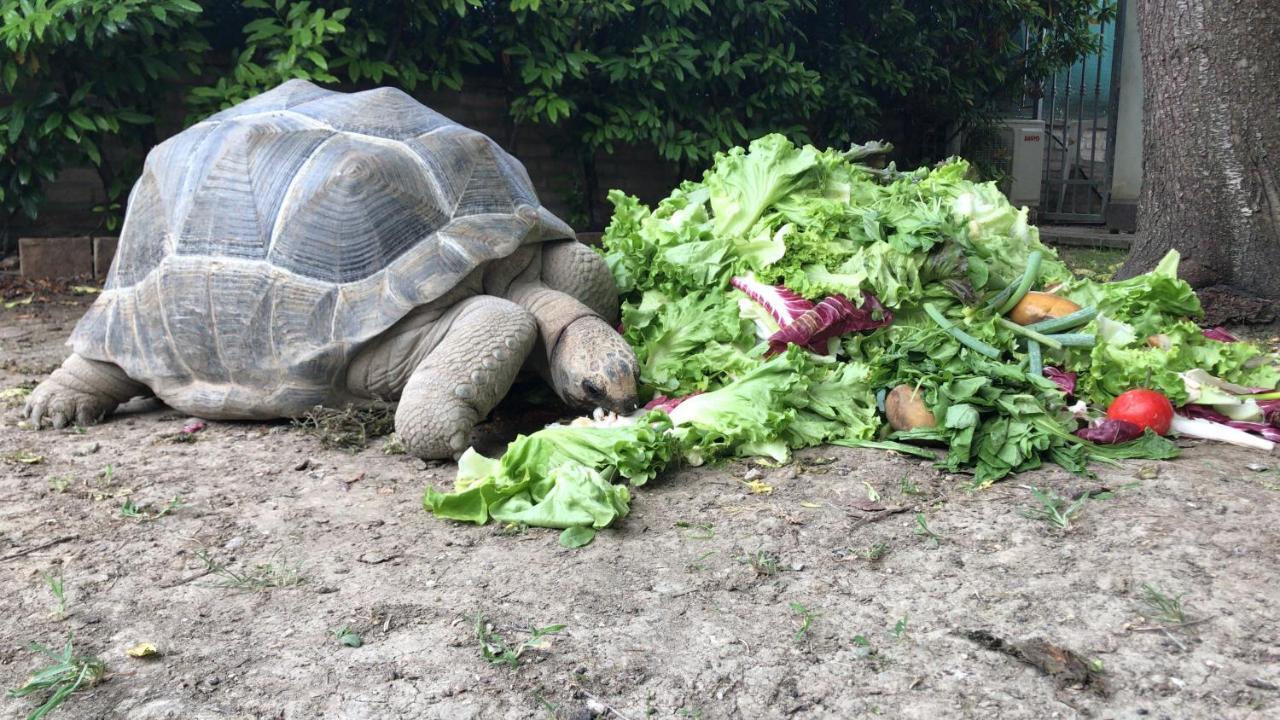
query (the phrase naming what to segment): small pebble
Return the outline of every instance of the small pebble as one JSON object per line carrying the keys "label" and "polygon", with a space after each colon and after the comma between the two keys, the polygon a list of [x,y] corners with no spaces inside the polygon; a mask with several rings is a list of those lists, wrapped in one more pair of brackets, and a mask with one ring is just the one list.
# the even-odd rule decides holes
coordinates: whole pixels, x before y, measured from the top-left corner
{"label": "small pebble", "polygon": [[224,544],[224,549],[229,550],[235,550],[242,546],[244,542],[244,538],[240,536],[232,537],[227,543]]}
{"label": "small pebble", "polygon": [[1270,466],[1265,464],[1257,463],[1249,463],[1246,467],[1250,470],[1256,472],[1264,472],[1270,470]]}
{"label": "small pebble", "polygon": [[304,471],[310,466],[311,462],[310,458],[306,458],[299,463],[295,465],[293,469],[296,471]]}

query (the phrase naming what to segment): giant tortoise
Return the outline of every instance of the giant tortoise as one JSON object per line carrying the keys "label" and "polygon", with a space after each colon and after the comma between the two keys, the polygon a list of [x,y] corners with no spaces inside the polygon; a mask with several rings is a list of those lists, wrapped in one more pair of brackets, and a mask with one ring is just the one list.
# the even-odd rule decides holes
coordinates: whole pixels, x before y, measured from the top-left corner
{"label": "giant tortoise", "polygon": [[102,294],[77,325],[69,341],[74,354],[29,396],[24,412],[36,427],[94,423],[132,397],[152,394],[182,412],[214,420],[295,417],[314,407],[397,401],[395,429],[409,451],[426,459],[455,456],[467,447],[471,429],[504,397],[527,360],[569,404],[628,412],[635,407],[637,365],[633,352],[613,328],[618,312],[616,288],[603,259],[576,240],[573,230],[539,203],[525,168],[487,136],[459,125],[392,88],[342,94],[295,79],[190,127],[151,150],[129,200],[120,243]]}

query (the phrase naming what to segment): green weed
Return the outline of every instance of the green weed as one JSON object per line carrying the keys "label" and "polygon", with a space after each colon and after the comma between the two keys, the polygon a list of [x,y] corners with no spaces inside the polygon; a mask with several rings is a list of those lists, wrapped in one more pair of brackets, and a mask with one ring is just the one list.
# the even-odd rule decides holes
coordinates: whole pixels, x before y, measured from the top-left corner
{"label": "green weed", "polygon": [[296,586],[305,581],[298,564],[275,563],[258,564],[248,571],[236,571],[223,564],[216,561],[205,551],[199,551],[195,554],[205,565],[208,572],[220,579],[219,586],[255,592],[263,592],[276,588]]}
{"label": "green weed", "polygon": [[1091,497],[1086,492],[1074,501],[1062,497],[1052,490],[1045,492],[1033,487],[1031,491],[1033,498],[1037,501],[1037,505],[1022,509],[1021,514],[1026,518],[1044,522],[1054,529],[1060,532],[1066,532],[1072,523],[1083,511],[1086,504]]}
{"label": "green weed", "polygon": [[147,505],[140,506],[134,503],[131,498],[126,498],[120,509],[120,516],[145,522],[157,520],[174,511],[184,506],[180,496],[174,496],[167,505],[156,511],[151,511]]}
{"label": "green weed", "polygon": [[39,720],[60,706],[69,696],[78,691],[93,686],[102,680],[106,671],[105,663],[94,657],[78,655],[75,650],[70,634],[61,653],[56,653],[44,646],[34,643],[29,646],[30,651],[46,655],[53,662],[29,677],[22,686],[9,690],[7,694],[12,698],[21,698],[40,693],[48,694],[45,702],[27,715],[27,720]]}
{"label": "green weed", "polygon": [[906,633],[908,628],[908,624],[909,614],[904,614],[904,616],[896,621],[891,631],[891,633],[895,639],[901,640]]}
{"label": "green weed", "polygon": [[65,615],[67,603],[63,581],[61,577],[50,575],[52,574],[44,574],[43,576],[48,587],[51,593],[58,604],[57,610],[55,614],[60,617]]}
{"label": "green weed", "polygon": [[817,611],[810,608],[799,602],[792,602],[789,607],[794,613],[800,615],[800,626],[794,635],[793,640],[797,643],[804,639],[811,629],[813,623],[820,615]]}
{"label": "green weed", "polygon": [[498,634],[493,626],[489,624],[481,613],[474,615],[473,628],[483,658],[491,664],[504,665],[513,669],[519,667],[523,655],[530,650],[544,649],[549,646],[548,636],[560,633],[567,626],[559,624],[542,627],[532,627],[527,631],[528,637],[519,643],[512,645],[505,638]]}
{"label": "green weed", "polygon": [[771,576],[777,574],[780,570],[780,559],[774,554],[765,550],[758,550],[754,553],[746,557],[746,561],[750,566],[757,576]]}
{"label": "green weed", "polygon": [[1182,604],[1182,598],[1186,595],[1169,595],[1151,584],[1144,583],[1142,587],[1143,595],[1142,599],[1149,612],[1151,619],[1167,624],[1179,626],[1186,624],[1188,619]]}
{"label": "green weed", "polygon": [[916,525],[915,534],[922,537],[935,546],[939,545],[943,538],[932,530],[929,527],[924,513],[917,512],[914,516]]}

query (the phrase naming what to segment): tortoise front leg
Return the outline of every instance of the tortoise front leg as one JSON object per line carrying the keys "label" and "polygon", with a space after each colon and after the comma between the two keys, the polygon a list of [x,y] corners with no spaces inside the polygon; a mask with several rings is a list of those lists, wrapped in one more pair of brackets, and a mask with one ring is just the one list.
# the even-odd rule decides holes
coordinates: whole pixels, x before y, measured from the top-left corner
{"label": "tortoise front leg", "polygon": [[81,426],[88,426],[101,420],[120,404],[138,396],[151,396],[151,391],[146,386],[131,379],[116,364],[87,359],[74,353],[30,394],[22,413],[38,430],[46,418],[54,428],[61,428],[72,422]]}
{"label": "tortoise front leg", "polygon": [[437,321],[447,327],[438,344],[425,355],[411,374],[401,394],[395,418],[396,431],[409,453],[424,458],[450,458],[459,456],[468,446],[472,428],[491,411],[506,394],[537,339],[537,326],[529,312],[514,303],[492,296],[477,296],[461,302]]}

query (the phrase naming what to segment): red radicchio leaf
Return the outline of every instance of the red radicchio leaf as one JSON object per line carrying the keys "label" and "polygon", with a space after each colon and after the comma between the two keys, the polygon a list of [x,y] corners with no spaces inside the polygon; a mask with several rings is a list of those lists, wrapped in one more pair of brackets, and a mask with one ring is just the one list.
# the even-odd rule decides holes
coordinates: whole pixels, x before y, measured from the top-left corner
{"label": "red radicchio leaf", "polygon": [[1280,442],[1280,430],[1269,422],[1258,422],[1236,421],[1210,407],[1202,405],[1190,404],[1177,409],[1178,413],[1187,417],[1210,420],[1233,428],[1259,434],[1264,438],[1273,442]]}
{"label": "red radicchio leaf", "polygon": [[1047,366],[1043,368],[1043,375],[1055,383],[1056,383],[1065,395],[1073,397],[1076,386],[1077,380],[1077,374],[1072,372],[1066,372],[1053,367]]}
{"label": "red radicchio leaf", "polygon": [[813,309],[815,305],[796,293],[782,286],[767,285],[749,275],[731,278],[731,285],[761,305],[778,323],[780,327],[786,327],[805,313]]}
{"label": "red radicchio leaf", "polygon": [[1265,420],[1276,427],[1280,427],[1280,399],[1272,400],[1258,401],[1258,404],[1264,415]]}
{"label": "red radicchio leaf", "polygon": [[1131,441],[1143,436],[1143,429],[1135,424],[1124,420],[1106,419],[1096,425],[1076,430],[1074,434],[1081,438],[1097,444],[1113,444]]}
{"label": "red radicchio leaf", "polygon": [[207,426],[204,421],[197,419],[193,419],[186,423],[180,433],[187,434],[193,434],[204,430]]}
{"label": "red radicchio leaf", "polygon": [[1203,335],[1207,338],[1227,343],[1237,342],[1238,338],[1220,326],[1212,328],[1203,330]]}
{"label": "red radicchio leaf", "polygon": [[657,395],[650,401],[644,405],[643,410],[660,410],[668,413],[686,400],[702,393],[705,391],[696,391],[678,398],[673,398],[663,395]]}
{"label": "red radicchio leaf", "polygon": [[850,332],[872,330],[889,325],[892,321],[892,315],[875,296],[863,291],[863,307],[858,307],[845,297],[836,295],[828,297],[768,338],[771,355],[782,351],[787,344],[797,344],[815,353],[824,355],[828,353],[827,340]]}

